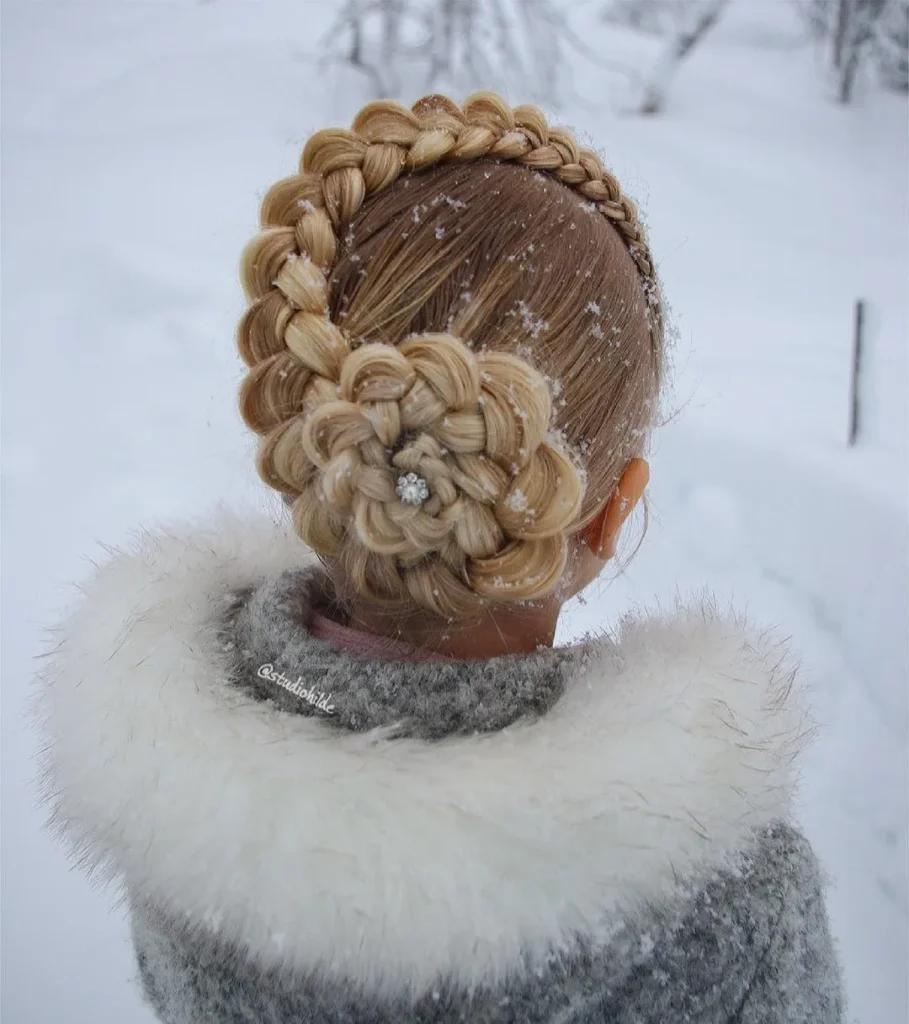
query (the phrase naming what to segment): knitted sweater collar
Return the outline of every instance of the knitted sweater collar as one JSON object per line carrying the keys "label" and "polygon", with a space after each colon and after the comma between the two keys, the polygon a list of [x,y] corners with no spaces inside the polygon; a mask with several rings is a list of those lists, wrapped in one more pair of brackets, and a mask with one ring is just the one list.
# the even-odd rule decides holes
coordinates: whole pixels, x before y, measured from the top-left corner
{"label": "knitted sweater collar", "polygon": [[544,714],[558,701],[584,653],[583,647],[541,650],[531,655],[512,655],[482,660],[415,661],[386,658],[368,660],[311,634],[312,616],[332,602],[329,583],[317,568],[284,572],[237,596],[235,606],[226,621],[225,643],[236,655],[236,681],[256,698],[271,701],[284,712],[320,717],[333,727],[360,732],[386,726],[390,736],[430,739],[500,730],[522,719],[532,719]]}

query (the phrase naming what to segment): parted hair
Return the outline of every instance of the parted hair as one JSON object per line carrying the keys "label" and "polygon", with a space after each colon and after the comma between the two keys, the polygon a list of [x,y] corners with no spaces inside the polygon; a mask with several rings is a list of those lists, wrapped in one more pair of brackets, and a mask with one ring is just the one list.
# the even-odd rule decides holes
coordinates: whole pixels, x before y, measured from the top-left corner
{"label": "parted hair", "polygon": [[[654,266],[636,210],[597,156],[529,105],[512,109],[496,94],[483,91],[459,106],[443,96],[425,97],[410,110],[388,100],[369,104],[349,129],[320,130],[306,142],[298,173],[273,185],[261,205],[261,231],[243,252],[242,277],[249,304],[237,334],[240,353],[249,368],[239,398],[245,422],[260,436],[258,472],[291,503],[296,531],[318,554],[336,562],[358,593],[375,601],[467,620],[491,602],[529,600],[551,593],[564,573],[571,534],[586,526],[610,497],[628,460],[642,451],[655,416],[664,363],[663,309]],[[425,484],[420,501],[403,501],[399,482],[412,472]]]}

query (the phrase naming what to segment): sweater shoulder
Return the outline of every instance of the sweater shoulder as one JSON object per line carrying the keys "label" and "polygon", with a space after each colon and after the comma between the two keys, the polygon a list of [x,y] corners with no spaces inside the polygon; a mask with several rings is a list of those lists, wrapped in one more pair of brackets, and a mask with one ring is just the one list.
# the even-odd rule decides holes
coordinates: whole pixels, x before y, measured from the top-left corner
{"label": "sweater shoulder", "polygon": [[767,856],[756,875],[761,888],[769,893],[768,902],[778,902],[767,943],[743,996],[735,1018],[736,1024],[756,1024],[769,1020],[784,1020],[792,1024],[843,1024],[846,1012],[846,1000],[839,952],[831,929],[826,906],[827,877],[808,839],[794,826],[781,824],[766,841]]}

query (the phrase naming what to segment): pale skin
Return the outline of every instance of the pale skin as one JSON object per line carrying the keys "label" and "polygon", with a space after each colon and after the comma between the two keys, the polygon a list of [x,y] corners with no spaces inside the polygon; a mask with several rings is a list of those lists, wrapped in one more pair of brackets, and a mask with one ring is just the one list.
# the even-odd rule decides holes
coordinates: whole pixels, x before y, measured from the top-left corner
{"label": "pale skin", "polygon": [[354,628],[377,635],[392,636],[417,647],[428,648],[454,658],[484,659],[503,655],[530,653],[540,648],[553,646],[557,623],[564,603],[591,583],[615,556],[622,527],[642,498],[650,477],[649,464],[637,457],[627,465],[613,495],[590,524],[576,536],[570,558],[568,577],[558,589],[558,595],[517,606],[502,605],[487,612],[467,630],[440,627],[438,620],[416,614],[402,620],[400,615],[392,617],[364,600],[355,599],[350,609],[350,623]]}

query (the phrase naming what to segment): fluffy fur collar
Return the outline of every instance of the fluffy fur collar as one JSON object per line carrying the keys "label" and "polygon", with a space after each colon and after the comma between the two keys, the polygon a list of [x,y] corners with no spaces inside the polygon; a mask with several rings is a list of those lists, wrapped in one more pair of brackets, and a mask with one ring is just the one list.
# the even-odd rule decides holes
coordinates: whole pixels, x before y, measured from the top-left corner
{"label": "fluffy fur collar", "polygon": [[234,685],[223,633],[224,608],[243,590],[307,563],[296,537],[267,521],[223,516],[213,523],[142,537],[131,552],[116,553],[97,573],[61,631],[38,697],[49,749],[45,781],[55,820],[84,864],[196,925],[239,943],[264,965],[332,971],[376,990],[426,987],[441,973],[468,984],[490,982],[578,937],[598,939],[639,903],[668,897],[745,844],[751,831],[790,813],[795,760],[809,727],[780,644],[705,605],[625,621],[614,639],[586,643],[559,698],[546,712],[495,731],[435,739],[333,729],[321,718],[288,713]]}

